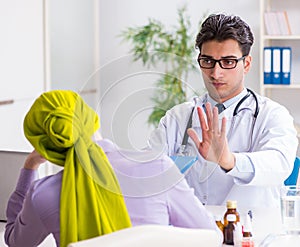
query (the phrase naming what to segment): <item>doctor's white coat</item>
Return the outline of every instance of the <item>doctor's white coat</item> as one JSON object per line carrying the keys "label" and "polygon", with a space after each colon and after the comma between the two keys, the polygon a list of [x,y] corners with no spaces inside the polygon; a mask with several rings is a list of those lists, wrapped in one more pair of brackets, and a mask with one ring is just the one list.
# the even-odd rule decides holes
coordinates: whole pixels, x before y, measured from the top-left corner
{"label": "doctor's white coat", "polygon": [[[234,154],[236,158],[236,167],[227,173],[217,164],[204,160],[197,151],[190,137],[188,140],[187,149],[190,155],[198,155],[198,160],[186,174],[186,178],[191,187],[195,188],[195,193],[202,203],[210,205],[225,205],[227,200],[237,200],[239,207],[247,209],[264,206],[279,207],[280,203],[279,198],[279,189],[292,171],[298,144],[297,134],[293,123],[293,119],[286,108],[267,98],[257,95],[259,110],[259,114],[254,124],[253,114],[255,110],[256,104],[253,96],[251,94],[241,105],[235,119],[233,116],[233,112],[238,102],[233,104],[219,115],[220,124],[223,116],[227,117],[227,136],[230,149]],[[194,106],[202,107],[207,100],[207,94],[202,97],[196,97],[192,101],[178,105],[169,110],[161,120],[158,127],[151,135],[148,143],[151,148],[161,148],[167,155],[175,155],[180,147],[182,142],[188,120]],[[197,112],[195,109],[192,119],[192,127],[196,130],[201,141],[201,129]]]}

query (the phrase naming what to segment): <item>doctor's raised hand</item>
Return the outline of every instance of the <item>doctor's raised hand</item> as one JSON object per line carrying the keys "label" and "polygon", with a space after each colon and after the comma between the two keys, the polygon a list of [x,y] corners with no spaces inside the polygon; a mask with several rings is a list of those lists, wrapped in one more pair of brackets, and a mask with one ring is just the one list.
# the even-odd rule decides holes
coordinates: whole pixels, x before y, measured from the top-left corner
{"label": "doctor's raised hand", "polygon": [[197,111],[199,116],[199,120],[202,131],[202,141],[200,140],[198,135],[195,130],[191,128],[187,130],[188,134],[194,142],[200,154],[204,159],[218,164],[226,171],[231,170],[234,166],[235,160],[234,156],[230,151],[226,135],[226,119],[224,116],[222,119],[221,127],[219,127],[218,109],[214,106],[212,110],[210,102],[205,104],[207,114],[205,120],[205,115],[201,107],[197,107]]}

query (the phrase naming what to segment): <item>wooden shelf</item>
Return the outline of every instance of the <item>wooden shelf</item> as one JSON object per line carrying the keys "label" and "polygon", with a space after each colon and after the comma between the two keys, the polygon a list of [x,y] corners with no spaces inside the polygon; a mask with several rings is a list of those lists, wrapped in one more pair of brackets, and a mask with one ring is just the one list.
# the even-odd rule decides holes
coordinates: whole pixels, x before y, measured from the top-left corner
{"label": "wooden shelf", "polygon": [[265,84],[261,87],[264,87],[266,89],[300,89],[300,84],[291,84],[287,85],[279,84]]}
{"label": "wooden shelf", "polygon": [[300,35],[264,35],[266,36],[261,37],[265,40],[300,40]]}

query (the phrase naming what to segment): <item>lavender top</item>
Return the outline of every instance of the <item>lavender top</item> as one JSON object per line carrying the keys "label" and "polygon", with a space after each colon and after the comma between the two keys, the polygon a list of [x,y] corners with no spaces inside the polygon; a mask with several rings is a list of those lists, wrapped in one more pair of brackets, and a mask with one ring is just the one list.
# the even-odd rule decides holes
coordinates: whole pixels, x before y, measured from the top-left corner
{"label": "lavender top", "polygon": [[[215,223],[213,218],[195,196],[193,189],[190,188],[182,175],[170,159],[166,156],[161,156],[153,160],[149,152],[135,152],[122,150],[117,147],[109,140],[101,140],[98,143],[103,149],[112,165],[118,178],[124,197],[125,201],[131,220],[133,226],[144,224],[150,224],[171,225],[181,227],[215,229],[219,231]],[[63,171],[53,175],[38,179],[37,171],[22,168],[16,188],[9,200],[7,210],[7,223],[5,231],[5,241],[10,247],[17,246],[35,246],[42,242],[49,234],[53,234],[58,247],[59,245],[60,233],[59,220],[60,192],[62,176]]]}

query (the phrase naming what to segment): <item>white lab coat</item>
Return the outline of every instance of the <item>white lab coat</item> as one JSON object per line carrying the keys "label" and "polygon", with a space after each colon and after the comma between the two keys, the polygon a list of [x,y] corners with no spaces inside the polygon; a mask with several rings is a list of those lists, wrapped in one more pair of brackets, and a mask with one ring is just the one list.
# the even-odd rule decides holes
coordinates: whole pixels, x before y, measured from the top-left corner
{"label": "white lab coat", "polygon": [[[198,160],[186,174],[187,182],[195,189],[195,193],[202,203],[210,205],[224,205],[228,199],[237,200],[240,208],[250,209],[254,207],[265,206],[279,207],[279,188],[292,171],[298,144],[297,134],[293,124],[293,119],[286,108],[267,98],[257,95],[259,107],[259,113],[253,129],[253,114],[255,110],[255,101],[252,95],[241,104],[233,127],[233,112],[238,102],[236,102],[225,110],[219,117],[220,123],[223,116],[227,117],[227,136],[230,149],[235,154],[236,160],[236,164],[235,168],[228,172],[223,171],[220,166],[214,163],[205,161],[197,151],[190,137],[188,140],[187,149],[190,155],[198,155]],[[151,135],[149,141],[149,146],[153,148],[160,148],[169,155],[175,155],[181,145],[189,117],[194,106],[198,106],[202,107],[207,98],[207,94],[202,97],[193,99],[193,101],[178,105],[169,110],[161,120],[159,126]],[[201,130],[197,111],[193,111],[192,126],[196,130],[201,140]],[[229,128],[232,128],[232,134],[229,134]]]}

